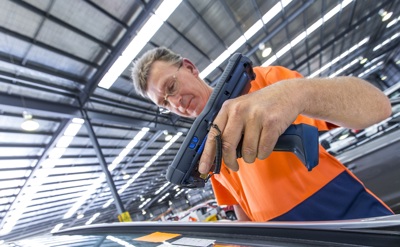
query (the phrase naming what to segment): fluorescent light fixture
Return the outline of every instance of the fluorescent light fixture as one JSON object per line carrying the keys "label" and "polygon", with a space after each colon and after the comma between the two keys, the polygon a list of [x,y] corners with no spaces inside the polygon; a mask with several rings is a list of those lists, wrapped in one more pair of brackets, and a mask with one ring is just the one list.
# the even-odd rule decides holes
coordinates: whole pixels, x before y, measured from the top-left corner
{"label": "fluorescent light fixture", "polygon": [[72,137],[76,135],[79,131],[80,130],[82,125],[83,125],[84,121],[83,119],[74,118],[71,122],[67,128],[64,133],[65,136],[72,136]]}
{"label": "fluorescent light fixture", "polygon": [[174,11],[181,2],[181,0],[175,0],[171,1],[163,1],[155,12],[143,26],[141,29],[122,53],[101,80],[97,86],[109,89],[112,85],[122,73],[134,59],[137,55],[154,35],[168,18]]}
{"label": "fluorescent light fixture", "polygon": [[151,199],[152,198],[147,198],[140,206],[139,204],[139,209],[142,209]]}
{"label": "fluorescent light fixture", "polygon": [[373,50],[374,51],[376,51],[380,49],[391,42],[399,37],[400,37],[400,32],[397,33],[393,35],[389,38],[384,41],[380,44],[374,47]]}
{"label": "fluorescent light fixture", "polygon": [[332,60],[316,71],[309,76],[307,77],[311,78],[314,77],[318,75],[322,72],[324,71],[338,62],[343,59],[350,54],[360,47],[365,44],[369,41],[369,37],[368,37],[366,38],[365,38],[357,44],[352,47],[348,50],[343,53],[339,56]]}
{"label": "fluorescent light fixture", "polygon": [[63,225],[63,223],[60,223],[58,224],[52,229],[50,233],[54,233],[59,231]]}
{"label": "fluorescent light fixture", "polygon": [[400,19],[400,17],[397,18],[393,20],[387,24],[386,28],[389,28],[394,25],[397,24],[397,23]]}
{"label": "fluorescent light fixture", "polygon": [[64,146],[64,148],[56,147],[54,148],[53,149],[49,151],[48,159],[55,160],[55,159],[59,159],[64,153],[66,149]]}
{"label": "fluorescent light fixture", "polygon": [[114,170],[119,164],[129,153],[138,143],[145,135],[149,130],[149,128],[145,127],[143,127],[128,144],[125,149],[124,148],[121,152],[113,161],[108,167],[108,168],[110,172]]}
{"label": "fluorescent light fixture", "polygon": [[73,216],[75,212],[79,209],[80,206],[84,204],[86,200],[90,198],[90,197],[105,180],[105,175],[106,174],[102,173],[99,178],[96,179],[93,183],[93,184],[88,187],[88,188],[74,204],[63,217],[63,219],[67,219]]}
{"label": "fluorescent light fixture", "polygon": [[331,78],[336,76],[340,74],[352,66],[358,63],[359,61],[359,59],[354,59],[354,60],[340,69],[338,70],[334,73],[329,76]]}
{"label": "fluorescent light fixture", "polygon": [[110,199],[101,207],[104,209],[110,206],[111,204],[114,200],[115,199]]}
{"label": "fluorescent light fixture", "polygon": [[273,56],[262,64],[262,66],[268,66],[270,65],[296,45],[305,38],[312,33],[322,26],[322,24],[328,21],[329,20],[352,2],[354,0],[345,0],[336,6],[321,18],[314,23],[290,42],[286,45]]}
{"label": "fluorescent light fixture", "polygon": [[185,191],[185,189],[181,189],[178,193],[176,193],[174,197],[177,197]]}
{"label": "fluorescent light fixture", "polygon": [[163,201],[164,199],[170,195],[169,191],[168,193],[167,193],[162,197],[158,200],[159,203]]}
{"label": "fluorescent light fixture", "polygon": [[167,182],[155,192],[155,195],[157,195],[167,187],[167,186],[171,183]]}
{"label": "fluorescent light fixture", "polygon": [[56,145],[57,148],[67,148],[70,144],[72,142],[73,136],[64,136],[66,135],[62,136],[59,140]]}
{"label": "fluorescent light fixture", "polygon": [[[164,1],[160,6],[145,24],[127,47],[120,57],[119,57],[99,83],[98,86],[107,89],[109,89],[112,85],[148,42],[172,13],[180,3],[181,1],[175,0],[177,1]],[[241,36],[225,51],[217,58],[204,70],[200,74],[200,78],[204,79],[207,76],[217,67],[226,60],[229,56],[240,48],[245,42],[251,38],[265,25],[269,22],[285,8],[293,0],[282,0],[269,10],[262,18],[253,25]]]}
{"label": "fluorescent light fixture", "polygon": [[91,225],[89,224],[93,223],[94,220],[99,216],[100,216],[100,213],[97,213],[93,215],[85,224],[86,225]]}
{"label": "fluorescent light fixture", "polygon": [[363,77],[374,71],[376,69],[383,64],[383,61],[381,61],[375,65],[372,66],[368,69],[358,75],[358,77]]}
{"label": "fluorescent light fixture", "polygon": [[200,73],[200,78],[204,79],[206,77],[217,67],[224,62],[227,58],[241,47],[245,42],[251,38],[265,25],[270,21],[284,9],[292,0],[283,0],[274,5],[262,18],[262,19],[258,21],[246,31],[244,35],[240,36],[231,46],[218,57],[208,66]]}

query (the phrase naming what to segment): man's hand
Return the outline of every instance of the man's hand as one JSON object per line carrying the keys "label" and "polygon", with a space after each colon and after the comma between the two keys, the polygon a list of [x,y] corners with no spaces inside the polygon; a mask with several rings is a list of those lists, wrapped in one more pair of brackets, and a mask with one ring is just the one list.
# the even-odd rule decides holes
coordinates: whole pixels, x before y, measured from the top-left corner
{"label": "man's hand", "polygon": [[[242,156],[246,163],[253,163],[255,158],[264,159],[270,155],[279,137],[300,114],[313,118],[324,120],[343,127],[357,129],[365,128],[381,121],[390,116],[391,112],[390,102],[386,95],[370,83],[355,77],[339,77],[335,78],[301,78],[284,80],[254,92],[225,102],[213,123],[217,125],[222,133],[222,144],[223,160],[228,167],[236,172],[239,168],[236,159],[236,148],[243,135]],[[215,136],[219,133],[211,127],[200,162],[199,172],[206,175],[213,164],[215,156]]]}
{"label": "man's hand", "polygon": [[[221,132],[223,161],[231,170],[236,171],[239,169],[237,161],[236,149],[243,135],[243,141],[241,150],[243,159],[247,163],[253,163],[256,158],[261,159],[267,158],[273,150],[279,137],[296,118],[300,111],[293,98],[291,89],[278,83],[257,91],[225,102],[213,122],[218,126]],[[219,134],[217,128],[211,128],[209,132],[202,156],[200,160],[199,171],[202,174],[207,174],[214,162],[216,149],[215,137]]]}

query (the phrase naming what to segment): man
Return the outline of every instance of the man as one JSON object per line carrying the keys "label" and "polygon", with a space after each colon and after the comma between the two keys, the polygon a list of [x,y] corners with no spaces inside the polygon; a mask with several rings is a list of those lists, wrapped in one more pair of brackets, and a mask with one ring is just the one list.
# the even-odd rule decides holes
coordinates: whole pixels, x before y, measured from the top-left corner
{"label": "man", "polygon": [[[293,154],[285,152],[271,152],[278,138],[290,124],[304,123],[316,126],[320,130],[327,130],[338,125],[355,129],[361,129],[387,118],[391,113],[391,106],[387,97],[379,90],[367,82],[353,77],[306,79],[296,72],[277,66],[255,67],[256,79],[251,82],[251,88],[248,94],[225,102],[213,123],[218,126],[222,134],[223,163],[220,174],[212,176],[211,180],[216,198],[219,204],[233,205],[239,220],[263,221],[276,220],[331,220],[348,219],[389,215],[394,213],[383,202],[374,195],[350,172],[340,162],[330,155],[320,146],[319,151],[319,164],[310,173]],[[150,99],[156,104],[184,117],[195,117],[200,114],[212,92],[212,88],[199,77],[199,71],[191,61],[165,48],[157,48],[147,52],[133,64],[132,76],[136,90],[141,95]],[[211,127],[198,168],[200,173],[207,175],[215,159],[215,145],[214,137],[220,133]],[[236,148],[243,134],[242,159],[236,159]]]}

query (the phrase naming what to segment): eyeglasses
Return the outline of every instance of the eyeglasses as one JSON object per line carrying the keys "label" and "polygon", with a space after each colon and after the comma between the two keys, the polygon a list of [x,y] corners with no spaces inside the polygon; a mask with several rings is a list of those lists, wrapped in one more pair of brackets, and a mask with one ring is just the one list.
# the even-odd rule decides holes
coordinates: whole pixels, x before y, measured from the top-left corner
{"label": "eyeglasses", "polygon": [[177,75],[182,65],[180,65],[177,70],[172,77],[172,80],[166,83],[165,90],[165,94],[163,98],[162,105],[163,108],[167,108],[170,106],[170,102],[168,100],[169,97],[177,94],[179,90],[179,82],[177,79]]}

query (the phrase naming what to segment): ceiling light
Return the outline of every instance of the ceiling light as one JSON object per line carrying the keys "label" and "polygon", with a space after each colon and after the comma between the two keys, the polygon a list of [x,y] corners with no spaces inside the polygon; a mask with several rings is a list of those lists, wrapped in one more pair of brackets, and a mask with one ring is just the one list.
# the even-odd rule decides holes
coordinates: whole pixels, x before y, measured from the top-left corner
{"label": "ceiling light", "polygon": [[270,55],[272,51],[273,50],[269,47],[265,48],[262,52],[262,57],[264,57],[264,58]]}
{"label": "ceiling light", "polygon": [[39,127],[39,123],[37,121],[33,120],[32,114],[26,111],[24,111],[23,114],[24,121],[23,122],[21,125],[21,128],[24,130],[29,131],[33,131],[38,129]]}
{"label": "ceiling light", "polygon": [[129,174],[125,174],[124,176],[123,174],[123,179],[126,180],[130,178],[130,175]]}
{"label": "ceiling light", "polygon": [[363,58],[360,60],[360,64],[364,64],[369,60],[367,58]]}
{"label": "ceiling light", "polygon": [[382,17],[382,21],[384,22],[388,20],[389,20],[393,13],[394,12],[389,12],[391,13],[387,13],[383,16]]}

